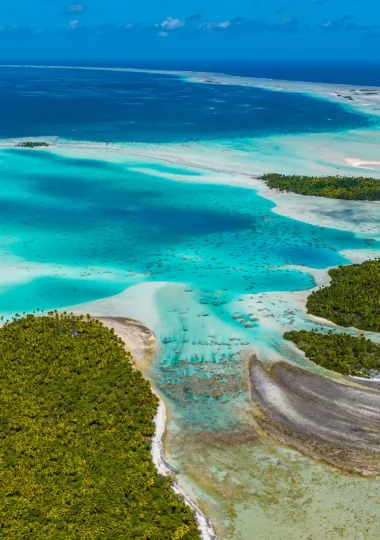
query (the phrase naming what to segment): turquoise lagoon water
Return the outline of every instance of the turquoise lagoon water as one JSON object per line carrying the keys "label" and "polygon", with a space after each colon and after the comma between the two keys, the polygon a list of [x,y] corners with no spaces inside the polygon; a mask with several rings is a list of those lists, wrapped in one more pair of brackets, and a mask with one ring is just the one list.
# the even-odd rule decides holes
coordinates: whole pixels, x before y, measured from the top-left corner
{"label": "turquoise lagoon water", "polygon": [[[188,402],[214,406],[227,397],[218,392],[217,398],[191,392],[191,383],[184,378],[196,375],[204,379],[215,375],[215,370],[239,371],[241,350],[263,338],[256,320],[259,313],[239,313],[233,305],[245,295],[274,291],[297,291],[313,287],[314,283],[306,268],[321,269],[349,262],[339,253],[343,250],[368,248],[367,241],[348,232],[314,226],[280,216],[272,212],[274,204],[258,195],[253,189],[212,184],[198,171],[151,163],[147,165],[133,159],[120,163],[62,157],[51,152],[13,149],[0,151],[2,178],[0,195],[2,268],[3,278],[0,290],[0,310],[1,314],[66,307],[115,295],[133,285],[148,282],[161,282],[183,286],[179,294],[160,293],[158,300],[161,321],[155,330],[163,344],[161,359],[156,368],[159,383],[173,401],[182,407]],[[195,422],[208,425],[209,417],[193,408]]]}
{"label": "turquoise lagoon water", "polygon": [[[341,492],[353,490],[337,473],[324,483],[324,473],[294,457],[278,456],[273,448],[255,450],[252,424],[247,415],[250,407],[245,367],[241,352],[266,345],[274,350],[281,344],[259,321],[264,308],[259,293],[303,291],[315,285],[308,269],[321,269],[349,262],[340,251],[368,249],[368,241],[350,232],[309,225],[274,214],[274,204],[258,195],[253,189],[208,183],[208,172],[119,155],[118,162],[71,157],[62,157],[52,151],[0,150],[0,313],[8,318],[11,314],[78,305],[116,295],[137,285],[149,287],[157,283],[165,284],[154,296],[155,317],[151,325],[162,345],[153,367],[153,382],[172,407],[167,445],[170,459],[193,485],[186,485],[204,501],[206,491],[214,502],[202,506],[219,525],[229,527],[232,522],[247,540],[251,525],[257,526],[262,538],[273,538],[274,523],[278,525],[277,538],[303,538],[321,529],[321,522],[313,530],[315,496],[308,489],[309,483],[298,475],[295,481],[304,495],[291,528],[281,537],[293,503],[292,462],[305,472],[307,466],[319,490],[318,500],[324,500],[326,492],[338,503],[334,516],[326,516],[326,523],[339,523],[341,515],[352,516],[352,503],[342,510]],[[332,132],[372,126],[371,118],[331,103],[295,94],[266,92],[258,89],[216,85],[196,85],[170,77],[119,73],[1,69],[0,96],[2,103],[0,137],[54,136],[75,140],[166,143],[223,138],[238,148],[240,137],[264,137],[274,135]],[[146,299],[137,297],[126,309],[132,318]],[[359,538],[351,525],[345,538]],[[248,311],[245,299],[252,297],[254,306]],[[236,511],[243,499],[249,506]],[[231,527],[225,538],[234,538]],[[367,493],[368,483],[359,485]],[[229,502],[236,507],[230,514]]]}
{"label": "turquoise lagoon water", "polygon": [[[0,297],[0,312],[52,308],[54,304],[69,305],[116,294],[130,285],[145,281],[158,281],[190,284],[206,294],[216,293],[221,302],[242,294],[272,291],[302,290],[313,286],[313,281],[307,274],[289,269],[291,265],[320,268],[338,265],[348,261],[338,252],[345,249],[368,248],[368,243],[349,232],[316,227],[280,216],[271,211],[274,205],[251,189],[169,179],[164,177],[165,172],[178,177],[178,168],[149,164],[152,174],[136,172],[143,165],[135,161],[120,163],[60,157],[49,152],[21,150],[1,150],[0,157],[2,176],[0,199],[2,221],[1,240],[3,254],[19,258],[20,264],[31,262],[40,265],[42,274],[38,280],[6,288]],[[184,169],[180,173],[201,181],[202,173]],[[57,291],[53,303],[48,298],[52,290],[64,287],[61,300]],[[74,270],[75,277],[63,277],[68,268]],[[18,308],[10,310],[12,302]]]}

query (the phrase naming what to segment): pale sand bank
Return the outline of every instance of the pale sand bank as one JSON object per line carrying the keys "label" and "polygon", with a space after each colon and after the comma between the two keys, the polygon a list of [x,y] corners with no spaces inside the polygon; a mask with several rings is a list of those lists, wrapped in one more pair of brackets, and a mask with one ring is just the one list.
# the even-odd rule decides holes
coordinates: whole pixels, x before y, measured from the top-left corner
{"label": "pale sand bank", "polygon": [[[148,159],[208,171],[204,176],[193,178],[177,175],[178,180],[185,181],[225,183],[258,189],[263,196],[275,202],[277,206],[274,210],[290,217],[318,225],[322,224],[344,230],[354,230],[359,233],[374,236],[378,230],[378,221],[379,205],[375,203],[354,203],[342,201],[335,207],[330,200],[276,193],[267,189],[261,181],[251,177],[267,171],[266,167],[273,166],[273,153],[267,156],[264,161],[260,158],[262,147],[255,151],[251,142],[244,141],[244,150],[233,149],[230,141],[225,141],[223,145],[198,143],[193,145],[129,145],[119,147],[84,143],[74,144],[58,142],[57,146],[48,150],[62,155],[86,157],[120,162],[134,157]],[[114,298],[101,301],[102,311],[90,311],[99,314],[128,316],[140,319],[151,328],[156,328],[157,318],[157,310],[148,308],[144,298],[143,307],[140,300],[147,292],[159,289],[167,284],[144,284],[144,290],[136,287]],[[325,139],[321,138],[317,151],[319,160],[317,166],[319,171],[336,171],[336,163],[357,169],[354,164],[350,165],[348,161],[352,152],[343,151],[340,147],[343,143],[335,137],[335,142],[329,144],[329,133]],[[273,306],[272,317],[264,312],[260,321],[263,325],[270,344],[272,335],[275,343],[282,324],[287,316],[290,322],[293,316],[289,313],[285,298],[275,294],[269,299],[268,295],[264,298],[265,308],[268,302],[278,304],[278,299],[282,297],[283,303]],[[294,167],[295,161],[283,159],[281,154],[275,163],[277,167],[284,167],[285,172],[299,170]],[[303,303],[305,294],[288,295],[291,301],[296,300],[300,308],[299,318],[305,320]],[[315,137],[307,138],[309,145],[304,144],[298,152],[300,155],[307,148],[304,160],[309,162],[310,148],[315,142]],[[284,148],[288,145],[296,147],[303,137],[289,137]],[[359,163],[366,165],[373,160],[368,158],[362,149]],[[281,321],[275,321],[274,311],[278,314],[282,310]],[[356,145],[358,134],[352,134],[350,141]],[[124,302],[127,298],[131,299],[135,295],[129,309]],[[160,411],[160,427],[165,422]],[[377,149],[375,138],[372,152]],[[241,311],[246,302],[242,302],[239,307]],[[279,141],[272,139],[273,147]],[[283,350],[277,353],[281,358]],[[347,144],[346,134],[343,144]],[[295,159],[301,159],[297,153]],[[286,139],[282,138],[281,145]]]}
{"label": "pale sand bank", "polygon": [[361,161],[357,159],[347,158],[347,162],[351,167],[358,168],[365,168],[369,170],[375,170],[380,169],[380,161]]}
{"label": "pale sand bank", "polygon": [[[257,439],[257,433],[251,423],[245,422],[241,431],[216,434],[213,440],[213,433],[203,432],[195,437],[176,431],[168,434],[172,444],[184,452],[180,463],[186,467],[179,478],[182,487],[199,503],[206,513],[212,517],[223,538],[239,538],[233,533],[223,533],[222,524],[228,513],[237,530],[244,530],[243,538],[248,538],[245,523],[255,527],[266,540],[271,538],[268,532],[274,530],[285,539],[306,537],[304,530],[313,531],[313,507],[326,497],[325,489],[331,490],[341,500],[339,493],[344,493],[347,500],[350,492],[349,485],[357,482],[349,478],[340,478],[333,469],[319,469],[315,462],[302,462],[302,456],[296,454],[293,459],[283,454],[284,448],[272,441],[269,446],[262,447]],[[256,295],[253,299],[247,296],[239,305],[240,312],[251,311],[249,303],[260,309],[260,323],[265,338],[262,342],[268,343],[267,358],[274,361],[273,348],[282,338],[283,325],[291,328],[291,319],[295,319],[294,325],[298,327],[300,323],[316,326],[307,318],[304,303],[309,291],[299,293],[269,293],[265,295]],[[168,294],[173,285],[147,283],[134,286],[115,297],[80,306],[80,311],[94,313],[102,316],[116,314],[123,317],[137,316],[131,313],[138,313],[138,318],[153,329],[162,324],[156,300],[158,294]],[[312,487],[313,503],[299,506],[298,502],[291,505],[299,520],[299,512],[308,512],[307,524],[302,519],[291,527],[285,526],[284,521],[289,514],[288,497],[294,486],[290,481],[294,477],[297,482],[297,489],[304,493],[305,500],[311,496],[310,482],[302,476],[309,474],[316,477]],[[267,498],[272,499],[276,493],[282,493],[285,499],[276,503],[276,515],[280,520],[271,526],[268,521],[276,519],[271,506],[267,506]],[[288,355],[289,351],[278,349],[278,360],[285,358],[299,362],[310,369],[310,362],[296,357],[296,351]],[[316,285],[326,284],[329,279],[325,270],[312,270]],[[251,478],[246,478],[253,470],[257,476],[256,482],[267,486],[264,490],[254,491]],[[235,412],[245,420],[250,413],[250,406],[247,401],[245,409]],[[340,511],[336,510],[333,516],[329,515],[326,524],[339,522]],[[216,500],[205,500],[202,487],[211,499],[216,492]],[[320,515],[325,515],[324,505],[321,501]],[[237,510],[243,499],[245,510]],[[345,537],[355,539],[356,529],[351,534]],[[293,313],[294,301],[298,306],[299,311]],[[273,469],[280,480],[278,484],[274,479]],[[331,507],[335,509],[336,501],[332,496]],[[237,489],[241,490],[242,497],[237,495]],[[234,519],[235,508],[239,517]],[[300,469],[295,472],[295,462]],[[358,489],[365,489],[361,483]],[[194,484],[199,488],[195,493]],[[161,430],[163,423],[162,418],[160,422]]]}

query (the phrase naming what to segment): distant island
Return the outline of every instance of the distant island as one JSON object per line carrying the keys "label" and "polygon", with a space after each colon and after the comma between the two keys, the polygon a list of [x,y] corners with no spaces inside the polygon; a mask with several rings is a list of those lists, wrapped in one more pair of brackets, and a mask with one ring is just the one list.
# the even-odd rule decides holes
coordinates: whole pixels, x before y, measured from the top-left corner
{"label": "distant island", "polygon": [[272,173],[262,175],[261,179],[265,181],[268,187],[282,191],[305,195],[337,199],[372,201],[380,201],[380,181],[374,178],[343,176],[327,176],[317,177],[309,176],[287,175]]}
{"label": "distant island", "polygon": [[[330,286],[321,288],[310,295],[307,301],[307,309],[310,314],[328,319],[340,326],[351,327],[376,332],[380,332],[380,259],[330,270],[329,274],[332,279]],[[304,352],[307,358],[324,367],[345,375],[363,376],[367,377],[376,372],[380,372],[380,346],[363,336],[356,337],[346,333],[338,333],[331,331],[325,333],[315,330],[310,331],[292,331],[284,333],[284,338],[293,342]]]}
{"label": "distant island", "polygon": [[53,312],[48,315],[17,317],[0,329],[1,403],[0,472],[1,476],[0,497],[2,504],[1,537],[6,538],[110,538],[166,540],[201,540],[194,513],[172,489],[172,478],[159,475],[152,461],[151,442],[155,429],[154,418],[159,400],[152,392],[150,385],[133,365],[131,354],[125,351],[123,341],[99,321],[86,317]]}
{"label": "distant island", "polygon": [[42,141],[24,141],[26,142],[21,142],[16,145],[16,147],[25,148],[30,148],[45,147],[49,147],[50,145],[49,143]]}

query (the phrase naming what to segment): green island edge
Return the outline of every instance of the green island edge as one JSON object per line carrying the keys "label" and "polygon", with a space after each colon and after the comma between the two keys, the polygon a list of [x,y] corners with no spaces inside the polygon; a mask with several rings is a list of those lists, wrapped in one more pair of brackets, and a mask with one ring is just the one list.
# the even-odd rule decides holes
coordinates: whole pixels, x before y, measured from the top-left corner
{"label": "green island edge", "polygon": [[[380,259],[375,259],[362,263],[330,269],[331,284],[314,292],[309,296],[306,306],[309,314],[326,319],[342,327],[351,327],[366,331],[380,332]],[[323,367],[345,375],[368,377],[372,374],[380,372],[380,346],[363,335],[359,337],[343,332],[330,330],[326,333],[318,330],[310,331],[292,331],[284,333],[284,338],[294,343],[305,353],[306,357]]]}
{"label": "green island edge", "polygon": [[[125,351],[122,340],[96,320],[52,311],[49,315],[17,318],[0,329],[1,371],[4,382],[0,415],[2,437],[0,441],[2,484],[0,531],[10,538],[98,538],[99,534],[111,539],[127,534],[131,538],[193,539],[200,538],[193,511],[171,490],[171,479],[157,474],[150,453],[157,399],[139,371],[133,368],[131,355]],[[308,313],[330,320],[340,326],[353,326],[363,330],[380,331],[380,293],[375,284],[380,282],[380,259],[330,270],[331,284],[312,293],[307,302]],[[380,370],[380,346],[368,339],[330,330],[326,333],[315,330],[285,332],[284,338],[293,342],[315,363],[345,375],[369,376],[373,371]],[[315,177],[268,174],[262,177],[269,187],[300,194],[351,200],[380,200],[380,182],[375,179],[356,177]],[[50,146],[43,142],[21,142],[17,147],[30,148]]]}
{"label": "green island edge", "polygon": [[264,181],[269,188],[302,195],[315,196],[336,199],[363,201],[380,201],[380,181],[374,178],[365,177],[343,176],[318,176],[286,175],[274,173],[269,173],[261,176],[260,179]]}
{"label": "green island edge", "polygon": [[123,341],[98,320],[66,313],[53,312],[46,314],[17,317],[0,328],[0,374],[1,380],[0,405],[0,537],[14,540],[25,539],[106,539],[199,540],[200,536],[194,513],[172,489],[172,478],[158,475],[152,459],[151,448],[155,428],[154,419],[159,403],[149,383],[133,365],[131,354],[125,351]]}

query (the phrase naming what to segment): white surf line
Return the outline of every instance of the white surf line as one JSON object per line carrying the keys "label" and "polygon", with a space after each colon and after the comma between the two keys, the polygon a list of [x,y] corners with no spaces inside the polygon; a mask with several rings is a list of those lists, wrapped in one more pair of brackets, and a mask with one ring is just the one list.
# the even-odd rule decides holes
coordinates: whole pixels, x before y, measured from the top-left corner
{"label": "white surf line", "polygon": [[[152,440],[152,457],[159,474],[166,476],[170,476],[172,472],[176,472],[165,461],[163,455],[163,439],[166,427],[166,408],[164,402],[157,393],[153,391],[159,399],[158,409],[154,419],[156,428],[154,436]],[[202,540],[219,540],[213,529],[210,519],[205,516],[200,509],[176,483],[173,483],[173,488],[174,492],[182,496],[187,505],[191,507],[194,510],[199,529],[201,533]]]}
{"label": "white surf line", "polygon": [[175,76],[208,77],[207,82],[211,82],[228,84],[245,85],[251,83],[252,86],[261,84],[264,85],[268,84],[275,88],[275,85],[279,83],[286,85],[297,87],[301,85],[324,88],[354,89],[359,90],[380,90],[380,87],[374,86],[340,83],[330,83],[296,80],[292,80],[232,75],[220,72],[202,72],[183,70],[169,70],[141,68],[116,67],[98,66],[60,65],[12,64],[0,64],[0,68],[19,68],[42,69],[72,69],[90,71],[130,72],[135,73],[159,74]]}
{"label": "white surf line", "polygon": [[[158,400],[158,405],[156,413],[153,420],[155,425],[155,431],[152,440],[151,450],[152,460],[159,474],[172,477],[177,471],[166,462],[164,458],[164,446],[163,442],[164,436],[167,426],[166,404],[159,394],[150,383],[150,387],[153,394],[157,396]],[[201,536],[202,540],[220,540],[215,533],[210,519],[204,515],[200,508],[191,500],[189,495],[173,481],[172,488],[175,493],[181,495],[187,505],[195,512],[195,516]],[[104,314],[90,315],[95,319],[99,320],[109,328],[113,328],[115,332],[122,340],[127,350],[134,356],[134,348],[142,346],[137,342],[132,340],[119,331],[118,327],[107,325],[105,319],[111,315],[102,313]],[[77,315],[81,315],[92,311],[89,307],[87,303],[71,307],[62,308],[58,311],[65,311],[72,312]],[[133,322],[140,324],[147,329],[155,340],[155,353],[157,353],[158,338],[145,324],[133,318]],[[119,312],[117,317],[127,318]],[[134,362],[134,366],[139,369],[138,363]],[[79,306],[86,306],[85,311]],[[89,304],[95,304],[98,301],[94,301]],[[120,293],[116,296],[120,297],[123,293]],[[130,345],[134,342],[134,346]],[[100,302],[107,300],[103,299]],[[111,319],[115,317],[111,316]]]}

